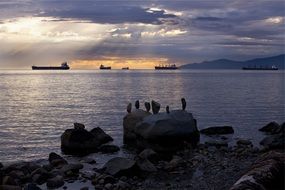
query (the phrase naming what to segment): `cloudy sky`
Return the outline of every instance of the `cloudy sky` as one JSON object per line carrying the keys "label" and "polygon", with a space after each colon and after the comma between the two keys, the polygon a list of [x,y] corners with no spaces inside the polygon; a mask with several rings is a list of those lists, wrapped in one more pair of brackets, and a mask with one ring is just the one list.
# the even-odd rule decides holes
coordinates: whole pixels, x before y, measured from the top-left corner
{"label": "cloudy sky", "polygon": [[197,0],[177,1],[167,0],[145,1],[133,0],[126,1],[116,0],[23,0],[0,0],[0,69],[14,68],[23,69],[28,68],[32,65],[56,65],[64,61],[70,61],[72,68],[85,69],[97,68],[101,64],[110,65],[114,68],[119,68],[123,66],[128,66],[132,68],[152,68],[155,64],[174,63],[179,65],[221,58],[240,60],[276,55],[284,53],[284,36],[285,4],[283,0],[258,0],[254,1],[242,0]]}

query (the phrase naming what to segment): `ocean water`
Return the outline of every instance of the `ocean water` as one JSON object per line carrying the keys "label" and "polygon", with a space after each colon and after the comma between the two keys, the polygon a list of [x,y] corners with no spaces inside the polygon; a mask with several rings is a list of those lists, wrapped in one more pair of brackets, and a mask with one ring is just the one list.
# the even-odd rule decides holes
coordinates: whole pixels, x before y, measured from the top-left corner
{"label": "ocean water", "polygon": [[285,121],[284,106],[284,75],[284,71],[242,71],[210,70],[206,71],[190,70],[165,71],[145,70],[77,71],[73,70],[67,71],[40,71],[22,70],[20,71],[0,71],[0,161],[5,163],[26,160],[46,159],[51,151],[60,152],[60,135],[67,129],[73,127],[74,122],[84,123],[88,129],[99,126],[114,138],[114,144],[123,146],[122,137],[123,133],[122,126],[123,118],[126,113],[126,107],[128,103],[137,100],[141,102],[155,100],[161,103],[161,111],[165,111],[165,106],[169,105],[171,109],[181,109],[180,101],[181,97],[185,97],[188,111],[192,112],[198,123],[200,129],[207,127],[219,125],[232,125],[236,131],[232,138],[243,138],[250,139],[257,145],[264,135],[257,130],[272,120],[280,123]]}

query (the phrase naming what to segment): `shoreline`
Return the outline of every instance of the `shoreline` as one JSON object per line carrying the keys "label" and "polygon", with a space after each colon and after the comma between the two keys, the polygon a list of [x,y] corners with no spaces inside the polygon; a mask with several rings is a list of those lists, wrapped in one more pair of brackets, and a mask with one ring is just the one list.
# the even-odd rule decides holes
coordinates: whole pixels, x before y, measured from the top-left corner
{"label": "shoreline", "polygon": [[[163,156],[159,153],[146,149],[140,153],[134,154],[134,158],[121,158],[128,162],[140,163],[139,170],[132,167],[124,169],[124,174],[117,175],[117,173],[113,175],[109,174],[89,156],[81,157],[67,156],[66,159],[54,153],[50,153],[48,160],[35,160],[31,162],[19,162],[3,166],[4,165],[0,164],[0,174],[2,184],[0,189],[20,189],[23,187],[33,189],[30,187],[41,189],[78,189],[85,190],[94,188],[103,190],[136,189],[178,189],[229,189],[245,175],[255,163],[269,153],[279,155],[284,158],[284,149],[260,146],[264,148],[254,147],[251,141],[243,139],[235,140],[234,138],[230,143],[236,145],[228,147],[228,143],[224,143],[216,141],[209,143],[199,143],[195,149],[189,144],[182,150],[178,151],[167,157]],[[114,158],[118,158],[115,154],[109,153],[104,155],[108,158],[107,163]],[[142,155],[150,162],[140,162]],[[268,134],[267,139],[276,134]],[[281,127],[284,127],[284,122]]]}

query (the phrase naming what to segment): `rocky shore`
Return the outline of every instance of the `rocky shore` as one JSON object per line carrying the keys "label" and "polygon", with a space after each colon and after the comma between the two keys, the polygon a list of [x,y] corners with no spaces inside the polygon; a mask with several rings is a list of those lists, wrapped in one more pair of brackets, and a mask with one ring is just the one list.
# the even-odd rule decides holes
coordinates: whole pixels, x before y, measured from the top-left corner
{"label": "rocky shore", "polygon": [[[83,190],[94,189],[98,190],[167,189],[195,189],[199,190],[218,189],[240,190],[245,189],[280,189],[284,189],[283,181],[285,164],[284,139],[285,123],[280,125],[275,122],[270,122],[259,130],[264,133],[268,136],[260,142],[261,147],[254,147],[251,141],[246,139],[239,139],[234,142],[234,146],[230,146],[223,135],[235,133],[231,126],[216,126],[198,131],[197,122],[190,113],[186,111],[186,101],[182,99],[182,109],[170,111],[168,106],[165,113],[159,113],[160,105],[156,102],[152,102],[153,115],[150,111],[150,103],[145,104],[146,110],[139,109],[139,101],[135,103],[135,111],[128,105],[127,109],[128,113],[124,119],[124,133],[126,140],[136,146],[136,152],[133,158],[113,157],[107,161],[102,167],[97,167],[96,160],[86,157],[89,153],[98,152],[109,155],[120,150],[118,146],[111,144],[113,138],[97,127],[88,132],[83,124],[75,123],[73,129],[68,129],[61,135],[61,147],[63,152],[70,155],[80,156],[77,163],[52,152],[44,164],[36,162],[23,162],[7,165],[0,164],[0,190],[17,190],[62,189],[78,189]],[[215,138],[204,143],[199,143],[200,133],[209,137],[220,136],[219,141]],[[174,145],[168,150],[167,148],[172,141]]]}

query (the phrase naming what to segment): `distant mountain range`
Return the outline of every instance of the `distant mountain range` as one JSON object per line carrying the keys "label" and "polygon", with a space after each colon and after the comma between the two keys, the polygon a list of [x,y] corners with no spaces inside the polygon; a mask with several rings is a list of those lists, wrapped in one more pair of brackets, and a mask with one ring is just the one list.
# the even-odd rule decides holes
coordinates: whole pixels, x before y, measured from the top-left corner
{"label": "distant mountain range", "polygon": [[277,68],[282,70],[285,69],[285,54],[281,54],[281,55],[263,58],[258,58],[246,61],[236,61],[225,59],[221,59],[210,61],[205,61],[200,63],[196,63],[188,64],[180,66],[180,69],[240,69],[243,67],[255,67],[253,66],[260,67],[270,67],[274,64]]}

